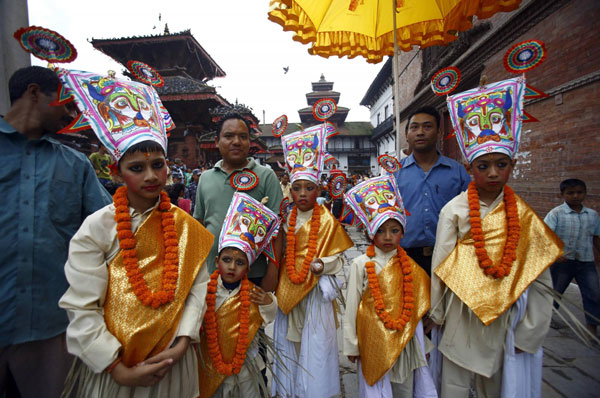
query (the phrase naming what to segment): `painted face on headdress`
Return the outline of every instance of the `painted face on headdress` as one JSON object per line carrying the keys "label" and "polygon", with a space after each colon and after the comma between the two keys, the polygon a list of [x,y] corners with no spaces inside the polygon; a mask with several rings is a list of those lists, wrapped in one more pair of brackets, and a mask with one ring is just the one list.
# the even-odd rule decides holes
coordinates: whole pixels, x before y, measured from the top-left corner
{"label": "painted face on headdress", "polygon": [[523,77],[519,77],[491,84],[485,87],[470,90],[448,97],[447,101],[453,125],[460,148],[465,158],[470,164],[475,158],[488,153],[497,152],[505,154],[513,158],[518,148],[522,121],[525,81]]}
{"label": "painted face on headdress", "polygon": [[118,135],[127,135],[134,127],[146,127],[159,132],[158,118],[156,113],[152,106],[152,99],[148,93],[141,89],[121,84],[113,79],[107,78],[103,78],[98,81],[88,81],[84,84],[88,88],[89,95],[93,98],[99,112],[107,126],[109,131],[118,139]]}
{"label": "painted face on headdress", "polygon": [[325,144],[327,139],[327,135],[335,131],[333,127],[318,125],[305,130],[301,131],[281,137],[286,167],[289,173],[291,182],[301,179],[307,180],[319,184],[319,176],[324,164],[327,154],[325,150]]}
{"label": "painted face on headdress", "polygon": [[512,103],[511,88],[505,90],[501,90],[484,94],[480,96],[473,97],[459,104],[458,111],[458,116],[460,117],[461,130],[465,135],[466,142],[472,143],[475,139],[479,145],[491,140],[498,142],[503,138],[509,140],[513,140],[509,125],[510,123]]}
{"label": "painted face on headdress", "polygon": [[309,135],[298,137],[287,142],[286,146],[288,152],[286,158],[287,163],[291,169],[298,169],[315,168],[315,160],[316,156],[315,153],[319,144],[319,140],[316,134],[314,135]]}
{"label": "painted face on headdress", "polygon": [[[219,252],[225,247],[234,247],[240,249],[248,256],[249,264],[252,264],[258,256],[269,244],[272,238],[277,235],[279,224],[279,219],[277,215],[268,208],[248,195],[239,192],[235,192],[226,216],[224,225],[219,236]],[[270,250],[264,252],[269,256]]]}
{"label": "painted face on headdress", "polygon": [[270,223],[262,210],[253,205],[251,202],[245,202],[241,201],[238,206],[236,215],[234,216],[234,220],[227,232],[230,235],[237,235],[244,240],[254,249],[256,249],[264,239],[270,226]]}
{"label": "painted face on headdress", "polygon": [[153,141],[159,143],[166,154],[167,146],[167,131],[175,127],[168,112],[164,107],[154,88],[138,82],[125,81],[88,72],[61,70],[58,73],[62,82],[74,98],[82,114],[102,143],[109,151],[114,158],[118,160],[131,146],[144,141]]}
{"label": "painted face on headdress", "polygon": [[393,176],[387,175],[380,177],[372,178],[352,188],[345,196],[346,203],[350,206],[356,215],[367,228],[368,235],[373,238],[377,230],[384,222],[390,218],[398,220],[404,229],[406,222],[406,216],[401,197]]}

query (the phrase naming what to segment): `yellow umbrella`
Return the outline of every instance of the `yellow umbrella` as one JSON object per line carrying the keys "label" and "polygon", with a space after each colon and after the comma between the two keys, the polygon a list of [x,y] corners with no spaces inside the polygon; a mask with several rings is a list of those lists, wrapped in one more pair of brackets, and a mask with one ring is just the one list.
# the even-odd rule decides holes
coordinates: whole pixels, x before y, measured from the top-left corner
{"label": "yellow umbrella", "polygon": [[271,0],[268,18],[282,26],[285,31],[294,31],[293,39],[304,44],[311,44],[310,53],[326,57],[334,55],[352,58],[361,55],[371,63],[379,63],[384,56],[394,55],[394,31],[397,36],[396,40],[399,48],[408,52],[415,46],[424,47],[447,44],[457,38],[457,32],[467,30],[472,26],[471,21],[475,15],[480,19],[488,18],[498,12],[507,12],[517,8],[522,0],[279,0]]}
{"label": "yellow umbrella", "polygon": [[[284,30],[294,32],[293,40],[306,44],[310,44],[309,53],[325,57],[336,55],[340,57],[346,56],[350,58],[362,56],[370,63],[378,63],[386,56],[394,55],[393,66],[394,76],[398,76],[397,56],[398,48],[410,52],[415,45],[421,48],[436,45],[446,45],[457,38],[457,32],[469,29],[472,25],[472,19],[474,15],[481,19],[489,18],[498,12],[506,12],[514,10],[520,5],[521,0],[270,0],[268,18],[282,26]],[[396,140],[397,154],[400,150],[400,126],[398,86],[394,78],[393,96],[396,125]]]}

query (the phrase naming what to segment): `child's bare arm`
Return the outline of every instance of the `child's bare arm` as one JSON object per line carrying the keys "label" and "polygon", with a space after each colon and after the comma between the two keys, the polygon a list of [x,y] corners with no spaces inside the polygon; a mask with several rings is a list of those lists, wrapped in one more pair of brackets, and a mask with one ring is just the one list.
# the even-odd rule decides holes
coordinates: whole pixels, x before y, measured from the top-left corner
{"label": "child's bare arm", "polygon": [[255,287],[250,291],[250,301],[258,305],[270,305],[273,301],[271,295],[266,292],[261,288],[257,286],[253,286]]}

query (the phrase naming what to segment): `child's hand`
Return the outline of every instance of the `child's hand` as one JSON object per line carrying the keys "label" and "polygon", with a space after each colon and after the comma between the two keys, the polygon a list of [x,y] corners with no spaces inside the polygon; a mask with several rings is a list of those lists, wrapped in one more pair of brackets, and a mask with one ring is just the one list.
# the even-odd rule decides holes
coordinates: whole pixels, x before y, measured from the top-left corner
{"label": "child's hand", "polygon": [[171,347],[159,353],[154,356],[147,359],[141,363],[135,366],[141,366],[159,363],[166,359],[171,359],[175,363],[179,361],[183,356],[187,350],[189,346],[190,342],[190,338],[187,336],[181,336],[177,338],[176,343]]}
{"label": "child's hand", "polygon": [[311,262],[310,267],[310,271],[316,275],[320,275],[323,271],[324,268],[324,264],[322,260],[318,259],[315,259]]}
{"label": "child's hand", "polygon": [[250,301],[258,305],[268,305],[272,303],[273,302],[272,297],[261,288],[257,286],[256,286],[251,290],[250,295]]}
{"label": "child's hand", "polygon": [[350,356],[346,357],[348,358],[350,362],[355,363],[356,363],[356,362],[359,358],[359,356]]}
{"label": "child's hand", "polygon": [[151,364],[139,365],[129,368],[125,366],[122,362],[118,363],[116,367],[110,373],[115,382],[121,385],[134,387],[137,386],[151,386],[159,382],[170,369],[174,363],[172,359],[168,358],[156,363]]}
{"label": "child's hand", "polygon": [[423,325],[424,333],[427,334],[431,332],[431,330],[435,328],[439,328],[439,324],[438,326],[431,318],[428,317],[423,319]]}

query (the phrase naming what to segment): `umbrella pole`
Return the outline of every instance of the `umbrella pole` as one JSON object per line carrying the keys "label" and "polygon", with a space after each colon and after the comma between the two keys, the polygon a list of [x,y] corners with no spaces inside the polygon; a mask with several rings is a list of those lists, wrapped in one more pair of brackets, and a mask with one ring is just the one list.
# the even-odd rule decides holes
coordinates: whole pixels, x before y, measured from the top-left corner
{"label": "umbrella pole", "polygon": [[399,86],[398,81],[399,77],[398,64],[398,48],[397,39],[396,16],[396,0],[391,0],[392,5],[394,50],[393,59],[393,83],[392,92],[394,100],[395,135],[396,158],[399,160],[401,157],[401,147],[400,124],[400,115]]}

